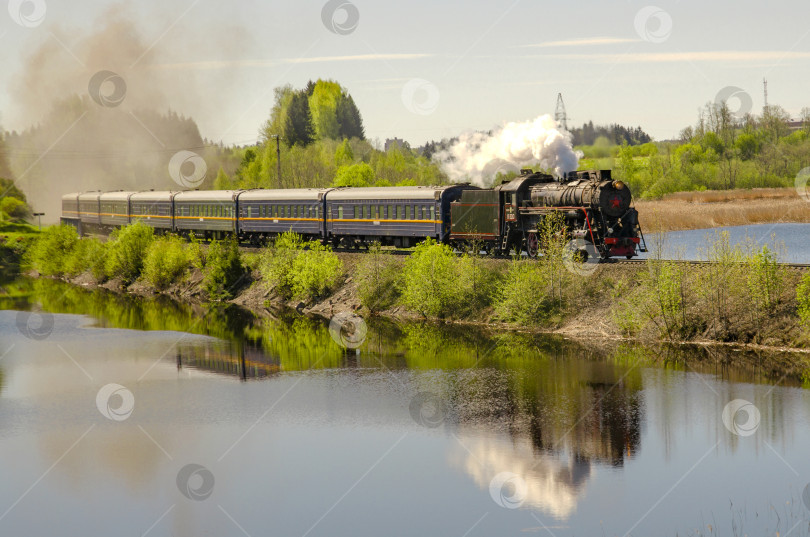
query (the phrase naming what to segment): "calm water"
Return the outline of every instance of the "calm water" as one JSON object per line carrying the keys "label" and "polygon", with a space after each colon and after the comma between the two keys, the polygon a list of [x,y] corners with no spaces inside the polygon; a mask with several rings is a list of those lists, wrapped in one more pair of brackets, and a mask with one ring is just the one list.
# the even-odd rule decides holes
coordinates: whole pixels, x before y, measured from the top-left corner
{"label": "calm water", "polygon": [[[713,240],[718,232],[728,231],[730,244],[743,244],[749,239],[753,240],[758,246],[767,245],[773,249],[775,242],[779,250],[783,250],[782,260],[786,262],[801,263],[810,263],[810,224],[784,223],[726,227],[670,232],[663,234],[664,257],[669,259],[706,260],[706,250],[708,241]],[[647,247],[652,247],[656,240],[662,239],[658,234],[646,234]],[[643,254],[639,257],[644,258],[647,254]]]}
{"label": "calm water", "polygon": [[[360,535],[669,535],[710,534],[731,535],[807,535],[810,515],[801,495],[810,478],[810,395],[797,378],[766,375],[767,368],[720,365],[739,362],[762,363],[767,357],[617,346],[601,350],[561,340],[516,334],[495,336],[468,330],[372,322],[358,351],[347,351],[334,341],[324,323],[295,317],[259,321],[243,311],[192,309],[161,300],[135,300],[44,281],[7,283],[0,318],[0,458],[4,462],[0,501],[0,535],[93,535],[282,535],[305,536]],[[753,402],[760,414],[743,412],[724,426],[722,411],[735,398]]]}

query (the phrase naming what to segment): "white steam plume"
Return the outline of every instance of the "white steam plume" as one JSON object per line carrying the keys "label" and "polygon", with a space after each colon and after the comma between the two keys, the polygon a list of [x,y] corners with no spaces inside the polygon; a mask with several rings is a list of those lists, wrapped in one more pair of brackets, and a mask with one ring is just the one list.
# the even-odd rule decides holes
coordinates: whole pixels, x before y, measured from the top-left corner
{"label": "white steam plume", "polygon": [[464,133],[449,149],[436,153],[434,159],[439,162],[445,172],[454,183],[468,181],[480,186],[487,185],[498,172],[506,172],[538,164],[542,169],[551,170],[558,176],[577,169],[579,159],[584,155],[573,149],[570,133],[559,127],[554,119],[549,115],[543,115],[533,120],[522,122],[511,122],[507,123],[490,134],[478,132]]}

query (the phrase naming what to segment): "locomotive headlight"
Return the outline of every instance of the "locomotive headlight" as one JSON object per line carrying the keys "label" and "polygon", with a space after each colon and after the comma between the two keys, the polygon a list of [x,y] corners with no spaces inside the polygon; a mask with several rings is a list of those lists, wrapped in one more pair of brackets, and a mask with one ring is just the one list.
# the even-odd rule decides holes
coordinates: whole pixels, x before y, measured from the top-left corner
{"label": "locomotive headlight", "polygon": [[612,234],[614,233],[614,229],[612,228],[608,228],[607,230],[608,234]]}
{"label": "locomotive headlight", "polygon": [[625,185],[624,184],[622,181],[614,181],[612,185],[614,189],[619,190],[623,189]]}

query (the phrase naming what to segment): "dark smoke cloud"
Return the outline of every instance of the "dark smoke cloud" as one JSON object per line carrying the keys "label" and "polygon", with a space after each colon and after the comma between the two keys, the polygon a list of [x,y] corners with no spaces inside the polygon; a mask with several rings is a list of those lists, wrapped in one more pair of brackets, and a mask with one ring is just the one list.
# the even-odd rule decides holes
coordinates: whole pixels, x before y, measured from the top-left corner
{"label": "dark smoke cloud", "polygon": [[[17,184],[26,194],[36,210],[46,212],[46,221],[57,221],[61,195],[68,192],[86,190],[106,190],[181,189],[168,174],[169,159],[179,150],[192,150],[206,157],[206,150],[196,122],[179,114],[207,120],[206,112],[218,110],[217,100],[228,99],[232,73],[220,71],[214,84],[202,79],[197,71],[167,69],[160,66],[197,59],[228,61],[243,57],[250,41],[241,27],[200,28],[199,23],[179,24],[161,38],[167,18],[148,26],[152,31],[148,36],[128,5],[120,4],[107,9],[88,30],[76,30],[56,23],[37,35],[39,40],[30,46],[21,71],[10,78],[9,90],[14,106],[4,115],[10,125],[21,126],[21,133],[6,134],[5,145]],[[210,185],[217,168],[211,167],[203,187]]]}

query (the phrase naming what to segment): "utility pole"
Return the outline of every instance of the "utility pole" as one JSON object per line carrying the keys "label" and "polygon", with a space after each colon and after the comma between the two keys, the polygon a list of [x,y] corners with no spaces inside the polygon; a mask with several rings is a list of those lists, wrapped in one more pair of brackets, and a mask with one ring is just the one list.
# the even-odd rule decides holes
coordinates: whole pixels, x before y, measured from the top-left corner
{"label": "utility pole", "polygon": [[32,215],[37,217],[38,219],[38,226],[40,232],[41,230],[41,216],[42,216],[46,213],[41,213],[32,213]]}
{"label": "utility pole", "polygon": [[558,95],[555,113],[555,119],[560,126],[567,131],[568,130],[567,121],[567,114],[561,93],[558,93]]}
{"label": "utility pole", "polygon": [[276,140],[277,152],[277,181],[279,188],[281,185],[281,173],[280,150],[280,136],[277,134],[275,134],[270,136]]}

